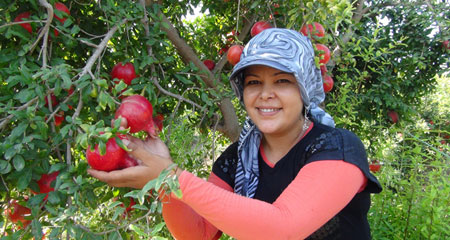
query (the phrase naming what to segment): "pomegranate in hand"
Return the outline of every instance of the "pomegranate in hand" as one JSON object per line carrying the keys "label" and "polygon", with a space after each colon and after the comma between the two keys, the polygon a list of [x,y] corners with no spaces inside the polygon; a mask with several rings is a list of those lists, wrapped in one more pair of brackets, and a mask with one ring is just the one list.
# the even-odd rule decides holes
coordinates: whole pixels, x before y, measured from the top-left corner
{"label": "pomegranate in hand", "polygon": [[[110,138],[106,144],[106,153],[103,155],[100,154],[98,144],[92,152],[89,146],[86,153],[87,154],[86,158],[87,158],[88,163],[93,169],[103,171],[111,171],[119,169],[119,166],[123,160],[127,156],[127,152],[123,149],[116,143],[115,138]],[[124,139],[126,136],[119,136],[119,138]]]}
{"label": "pomegranate in hand", "polygon": [[128,97],[124,98],[119,108],[115,114],[115,118],[122,117],[126,119],[130,129],[130,133],[135,133],[143,130],[147,132],[150,136],[154,137],[157,135],[155,129],[153,121],[153,108],[151,103],[144,97],[140,95],[133,95]]}

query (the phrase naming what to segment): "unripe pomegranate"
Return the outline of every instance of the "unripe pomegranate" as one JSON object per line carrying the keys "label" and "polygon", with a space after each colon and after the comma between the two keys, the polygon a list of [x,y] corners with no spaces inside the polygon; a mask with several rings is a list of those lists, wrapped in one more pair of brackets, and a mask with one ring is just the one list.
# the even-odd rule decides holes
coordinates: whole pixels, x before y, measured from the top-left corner
{"label": "unripe pomegranate", "polygon": [[[107,141],[106,146],[106,153],[103,155],[100,154],[98,145],[96,145],[94,151],[91,151],[91,149],[89,146],[86,152],[87,158],[88,163],[93,169],[103,171],[111,171],[119,169],[120,164],[127,155],[127,152],[123,149],[116,143],[115,138],[112,138]],[[123,139],[126,137],[123,135],[119,135],[119,138]]]}
{"label": "unripe pomegranate", "polygon": [[153,121],[153,108],[151,103],[144,97],[140,95],[134,95],[124,98],[118,110],[116,111],[115,116],[116,120],[120,116],[127,119],[128,126],[130,129],[130,133],[135,133],[143,130],[149,133],[149,135],[153,136],[157,135],[156,134]]}

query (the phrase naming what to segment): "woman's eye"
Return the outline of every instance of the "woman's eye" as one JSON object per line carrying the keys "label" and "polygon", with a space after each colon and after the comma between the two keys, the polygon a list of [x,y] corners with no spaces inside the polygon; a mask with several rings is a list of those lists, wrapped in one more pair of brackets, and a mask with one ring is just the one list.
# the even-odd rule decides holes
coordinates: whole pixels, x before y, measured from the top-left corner
{"label": "woman's eye", "polygon": [[250,80],[246,82],[245,85],[254,85],[259,83],[259,81],[255,80]]}
{"label": "woman's eye", "polygon": [[288,79],[280,79],[276,81],[279,83],[289,83],[292,81]]}

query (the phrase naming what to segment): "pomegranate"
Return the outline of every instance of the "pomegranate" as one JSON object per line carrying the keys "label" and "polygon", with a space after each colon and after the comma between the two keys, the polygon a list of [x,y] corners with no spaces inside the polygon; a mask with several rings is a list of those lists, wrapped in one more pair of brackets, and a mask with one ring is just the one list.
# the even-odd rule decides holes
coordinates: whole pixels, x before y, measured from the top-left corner
{"label": "pomegranate", "polygon": [[4,210],[5,214],[9,219],[11,222],[16,223],[20,222],[23,228],[24,227],[25,227],[31,223],[31,220],[27,220],[24,218],[31,215],[31,209],[30,209],[19,204],[17,200],[12,200],[10,203],[9,207]]}
{"label": "pomegranate", "polygon": [[[54,106],[58,105],[58,101],[56,97],[52,92],[51,95],[50,95],[52,107],[56,107]],[[45,105],[47,108],[49,104],[48,103],[48,96],[45,96]]]}
{"label": "pomegranate", "polygon": [[134,95],[124,98],[118,110],[116,111],[115,116],[116,120],[120,116],[127,119],[128,126],[130,129],[130,133],[135,133],[143,130],[147,132],[151,136],[155,136],[156,134],[153,121],[153,108],[151,103],[144,97],[140,95]]}
{"label": "pomegranate", "polygon": [[155,126],[157,127],[159,131],[162,131],[163,125],[164,116],[161,114],[157,114],[157,115],[153,117],[153,121]]}
{"label": "pomegranate", "polygon": [[227,58],[228,62],[234,66],[235,65],[240,61],[240,57],[243,51],[244,47],[240,45],[234,45],[228,50],[227,54]]}
{"label": "pomegranate", "polygon": [[[68,8],[62,3],[58,2],[56,3],[55,3],[54,7],[56,11],[59,11],[64,12],[68,15],[70,15],[70,12]],[[55,13],[54,17],[58,20],[63,24],[64,24],[64,23],[67,18],[62,18],[58,17]]]}
{"label": "pomegranate", "polygon": [[323,84],[324,92],[326,93],[331,91],[333,87],[334,83],[333,78],[326,74],[323,77]]}
{"label": "pomegranate", "polygon": [[57,126],[57,127],[61,125],[64,120],[64,113],[63,111],[59,111],[59,113],[54,115],[54,118],[55,126]]}
{"label": "pomegranate", "polygon": [[136,160],[129,155],[127,153],[125,156],[119,164],[118,168],[120,169],[124,169],[130,167],[137,166],[138,164],[137,160]]}
{"label": "pomegranate", "polygon": [[[86,156],[88,163],[93,169],[103,171],[110,171],[117,170],[120,164],[126,156],[127,152],[123,149],[116,143],[115,138],[110,138],[106,144],[106,151],[105,155],[101,155],[99,151],[98,147],[100,146],[96,145],[94,151],[91,151],[90,145],[86,152]],[[122,139],[127,138],[123,135],[117,136]]]}
{"label": "pomegranate", "polygon": [[310,36],[313,38],[321,38],[325,36],[325,30],[323,26],[319,23],[315,22],[312,24],[307,24],[303,26],[300,32],[305,36]]}
{"label": "pomegranate", "polygon": [[[18,14],[14,20],[14,22],[18,22],[25,21],[25,20],[30,18],[31,14],[30,12],[23,12],[19,14]],[[30,23],[21,23],[20,26],[21,26],[31,34],[32,32],[32,27]]]}
{"label": "pomegranate", "polygon": [[272,28],[273,27],[270,23],[263,21],[259,21],[255,23],[251,29],[251,36],[253,37],[261,32],[266,29]]}
{"label": "pomegranate", "polygon": [[38,185],[40,190],[39,189],[39,193],[32,191],[34,194],[45,193],[47,194],[45,198],[44,199],[45,201],[48,197],[48,193],[55,190],[54,189],[51,185],[52,182],[55,181],[59,173],[59,171],[54,172],[49,174],[42,174],[41,177],[37,182]]}
{"label": "pomegranate", "polygon": [[214,69],[215,65],[214,61],[213,61],[209,59],[205,60],[203,62],[206,67],[211,71]]}
{"label": "pomegranate", "polygon": [[111,77],[112,79],[116,78],[123,81],[128,85],[130,85],[133,79],[136,78],[136,74],[135,70],[134,65],[130,63],[122,64],[122,62],[118,62],[113,68],[111,72]]}
{"label": "pomegranate", "polygon": [[330,59],[330,50],[325,45],[321,44],[315,44],[316,47],[319,52],[318,57],[319,55],[320,59],[319,63],[322,64],[326,64]]}

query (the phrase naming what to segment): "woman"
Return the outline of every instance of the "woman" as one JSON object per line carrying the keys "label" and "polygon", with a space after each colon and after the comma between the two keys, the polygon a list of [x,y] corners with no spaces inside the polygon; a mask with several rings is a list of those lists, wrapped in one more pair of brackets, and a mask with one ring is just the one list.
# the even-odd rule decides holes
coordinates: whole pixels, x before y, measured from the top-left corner
{"label": "woman", "polygon": [[[163,213],[167,226],[176,239],[217,239],[222,232],[239,239],[371,239],[367,216],[370,205],[370,193],[378,193],[382,188],[374,176],[370,174],[363,144],[353,133],[342,129],[335,129],[333,118],[317,106],[325,99],[320,71],[314,64],[314,51],[309,40],[294,30],[272,28],[265,30],[250,40],[241,56],[241,60],[234,68],[230,79],[234,91],[244,105],[249,117],[245,123],[238,142],[229,146],[213,165],[213,170],[207,182],[186,171],[178,169],[174,172],[178,177],[183,196],[180,200],[174,196],[166,196]],[[143,161],[143,165],[109,173],[89,170],[91,175],[113,186],[125,186],[141,188],[172,163],[168,150],[158,138],[145,142],[130,137],[126,144],[133,150],[129,153]]]}

